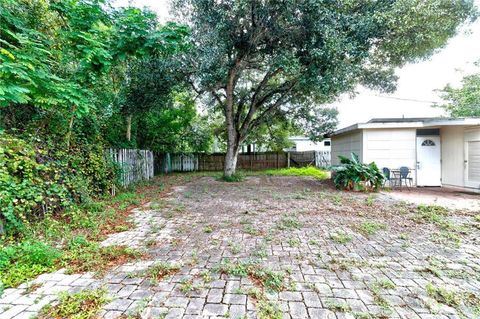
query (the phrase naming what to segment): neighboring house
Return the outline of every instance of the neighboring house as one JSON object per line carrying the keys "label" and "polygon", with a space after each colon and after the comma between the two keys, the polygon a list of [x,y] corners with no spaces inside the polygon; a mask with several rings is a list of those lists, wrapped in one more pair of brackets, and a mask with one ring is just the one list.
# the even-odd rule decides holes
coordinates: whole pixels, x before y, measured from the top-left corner
{"label": "neighboring house", "polygon": [[375,162],[380,169],[387,167],[391,169],[397,169],[402,166],[410,168],[414,183],[418,186],[449,186],[480,190],[480,118],[387,118],[383,119],[373,119],[366,123],[360,123],[338,130],[331,135],[332,143],[332,165],[339,164],[338,155],[350,157],[351,152],[357,153],[361,161],[365,163]]}
{"label": "neighboring house", "polygon": [[301,136],[294,136],[288,138],[294,145],[290,148],[284,150],[287,151],[304,152],[309,151],[331,151],[331,138],[326,138],[320,142],[316,142],[311,140],[307,137]]}

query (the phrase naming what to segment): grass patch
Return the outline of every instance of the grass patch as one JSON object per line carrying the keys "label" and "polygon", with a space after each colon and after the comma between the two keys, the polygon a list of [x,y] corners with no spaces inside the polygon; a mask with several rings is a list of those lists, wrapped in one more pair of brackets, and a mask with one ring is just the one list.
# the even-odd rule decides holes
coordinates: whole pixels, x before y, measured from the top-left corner
{"label": "grass patch", "polygon": [[341,312],[346,313],[351,311],[352,310],[350,305],[345,302],[326,302],[326,308],[332,311],[337,312]]}
{"label": "grass patch", "polygon": [[53,306],[47,305],[40,312],[39,319],[55,318],[72,319],[85,319],[96,318],[97,313],[101,310],[102,306],[106,304],[109,300],[107,297],[107,291],[103,289],[98,289],[96,290],[85,290],[74,294],[66,293],[61,293],[60,296],[59,303]]}
{"label": "grass patch", "polygon": [[251,224],[247,224],[243,227],[243,231],[247,234],[251,235],[252,236],[256,236],[260,234],[260,231],[252,225]]}
{"label": "grass patch", "polygon": [[429,296],[438,302],[444,304],[454,307],[461,305],[462,300],[461,295],[458,291],[454,290],[450,290],[443,287],[435,286],[431,283],[426,284],[426,291]]}
{"label": "grass patch", "polygon": [[241,182],[245,180],[245,175],[244,175],[240,173],[235,173],[237,174],[233,174],[230,176],[221,176],[219,180],[226,182]]}
{"label": "grass patch", "polygon": [[436,243],[443,245],[452,246],[457,248],[460,247],[461,241],[461,237],[453,231],[451,230],[442,230],[440,231],[431,235],[431,240]]}
{"label": "grass patch", "polygon": [[56,265],[61,256],[61,252],[58,250],[42,242],[26,241],[0,248],[0,286],[7,288],[15,287],[20,284],[45,272],[53,271],[57,268]]}
{"label": "grass patch", "polygon": [[352,268],[359,268],[369,266],[371,265],[367,262],[361,259],[349,258],[331,258],[329,267],[331,271],[346,271]]}
{"label": "grass patch", "polygon": [[283,315],[281,310],[273,301],[265,300],[267,299],[257,300],[257,310],[259,318],[260,319],[282,319]]}
{"label": "grass patch", "polygon": [[172,276],[180,271],[180,265],[170,263],[162,262],[153,265],[148,268],[144,271],[137,272],[130,275],[133,277],[145,277],[149,278],[153,281],[159,282],[166,277]]}
{"label": "grass patch", "polygon": [[376,197],[373,195],[369,195],[365,200],[365,204],[370,207],[374,206]]}
{"label": "grass patch", "polygon": [[291,247],[296,247],[300,246],[300,240],[296,238],[291,238],[287,240],[288,245]]}
{"label": "grass patch", "polygon": [[[89,256],[93,258],[114,252],[104,250],[93,244],[104,239],[108,234],[129,229],[132,225],[127,220],[129,213],[127,207],[140,204],[139,196],[133,192],[121,193],[116,197],[98,201],[89,200],[81,205],[70,207],[54,214],[48,214],[41,220],[33,224],[22,234],[22,238],[16,238],[0,239],[0,285],[6,288],[15,287],[43,273],[55,271],[73,261],[81,259],[78,264],[86,262],[91,266],[87,258],[80,258],[86,254],[85,249],[89,251]],[[84,247],[83,243],[87,243],[88,249]],[[76,242],[82,245],[71,245]],[[100,261],[105,263],[105,258]],[[89,271],[94,269],[87,267]]]}
{"label": "grass patch", "polygon": [[387,228],[386,224],[378,222],[368,221],[366,222],[362,222],[358,227],[361,233],[365,235],[370,236],[376,234],[378,231],[387,229]]}
{"label": "grass patch", "polygon": [[[476,319],[480,314],[480,297],[474,293],[452,289],[448,289],[444,287],[436,286],[431,283],[428,283],[425,288],[426,288],[427,295],[434,299],[436,302],[450,306],[458,310],[458,311],[465,316],[461,317],[469,317],[468,312],[472,312],[475,316]],[[468,309],[470,311],[465,311]]]}
{"label": "grass patch", "polygon": [[377,281],[377,285],[382,288],[385,289],[395,289],[396,287],[396,285],[391,281],[387,279],[384,279]]}
{"label": "grass patch", "polygon": [[231,252],[231,253],[235,255],[240,253],[242,249],[242,247],[239,243],[231,241],[229,243],[228,241],[228,246]]}
{"label": "grass patch", "polygon": [[255,256],[259,258],[264,258],[268,257],[268,253],[267,248],[265,245],[258,245],[257,247],[256,245],[254,252],[254,256]]}
{"label": "grass patch", "polygon": [[98,243],[86,241],[77,237],[71,240],[68,246],[68,250],[64,254],[61,261],[61,265],[67,268],[67,273],[90,272],[95,272],[101,274],[115,266],[141,257],[142,253],[134,249],[123,246],[109,246],[101,247]]}
{"label": "grass patch", "polygon": [[447,260],[432,256],[427,257],[428,264],[424,267],[420,268],[415,271],[429,273],[433,275],[438,278],[441,278],[445,276],[449,278],[463,279],[466,280],[470,279],[475,280],[480,280],[480,273],[473,271],[473,273],[469,272],[464,269],[451,269],[446,265],[450,262]]}
{"label": "grass patch", "polygon": [[213,227],[212,225],[208,225],[203,228],[204,233],[212,233],[213,231]]}
{"label": "grass patch", "polygon": [[384,291],[382,290],[387,289],[393,289],[396,287],[394,283],[388,280],[381,280],[376,282],[370,286],[370,291],[372,292],[373,298],[375,303],[385,310],[389,310],[391,306],[389,302],[383,297]]}
{"label": "grass patch", "polygon": [[436,232],[431,235],[431,239],[432,241],[443,245],[447,245],[455,247],[459,247],[461,242],[461,238],[459,234],[466,231],[460,226],[457,226],[447,219],[449,211],[445,208],[440,206],[434,205],[419,205],[416,210],[416,214],[413,218],[414,221],[419,222],[424,222],[434,224],[439,226],[440,230],[439,232]]}
{"label": "grass patch", "polygon": [[329,172],[312,166],[305,167],[297,168],[296,167],[277,169],[273,169],[256,172],[254,174],[262,175],[275,176],[306,176],[313,177],[320,180],[328,179],[330,175],[329,176]]}
{"label": "grass patch", "polygon": [[277,304],[267,298],[264,292],[255,287],[248,290],[247,294],[253,299],[256,306],[257,314],[259,319],[283,319],[283,313]]}
{"label": "grass patch", "polygon": [[244,277],[250,277],[257,285],[270,291],[278,292],[283,290],[286,288],[285,277],[286,277],[285,273],[281,272],[274,271],[267,268],[262,267],[256,263],[249,261],[237,262],[233,263],[227,259],[222,262],[218,267],[216,267],[215,271],[233,276]]}
{"label": "grass patch", "polygon": [[337,194],[332,197],[331,198],[332,203],[336,206],[338,206],[342,205],[343,199],[341,195]]}
{"label": "grass patch", "polygon": [[343,231],[336,231],[338,232],[334,232],[330,233],[329,238],[334,241],[338,243],[343,244],[350,242],[352,240],[352,236],[349,234]]}
{"label": "grass patch", "polygon": [[445,208],[440,206],[434,205],[421,205],[417,206],[416,214],[414,218],[417,221],[421,221],[438,224],[443,223],[445,218],[448,214],[448,210]]}
{"label": "grass patch", "polygon": [[277,228],[281,230],[289,230],[300,229],[303,227],[303,223],[301,223],[296,215],[284,215],[277,223]]}
{"label": "grass patch", "polygon": [[200,286],[196,285],[195,284],[192,278],[188,279],[184,278],[180,283],[180,290],[183,294],[187,295],[191,292],[200,290],[201,288]]}

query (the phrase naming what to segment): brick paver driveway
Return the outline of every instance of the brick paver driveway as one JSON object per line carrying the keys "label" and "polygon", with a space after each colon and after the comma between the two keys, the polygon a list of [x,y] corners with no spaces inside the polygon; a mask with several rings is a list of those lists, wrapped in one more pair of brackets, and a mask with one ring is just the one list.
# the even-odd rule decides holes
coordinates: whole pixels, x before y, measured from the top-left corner
{"label": "brick paver driveway", "polygon": [[[40,276],[36,281],[44,284],[34,292],[28,292],[25,284],[17,289],[9,289],[0,301],[0,318],[28,318],[45,304],[52,302],[59,291],[75,291],[105,286],[113,299],[100,315],[106,318],[130,317],[159,318],[447,318],[479,318],[480,271],[480,220],[470,212],[445,212],[427,207],[421,210],[403,203],[377,198],[373,195],[338,192],[326,183],[307,178],[254,176],[241,183],[224,183],[209,177],[196,177],[186,185],[174,188],[170,195],[134,211],[135,229],[110,236],[103,244],[118,244],[147,249],[149,259],[117,267],[100,279],[90,274],[67,275],[60,272]],[[152,277],[150,269],[162,270],[161,275]]]}

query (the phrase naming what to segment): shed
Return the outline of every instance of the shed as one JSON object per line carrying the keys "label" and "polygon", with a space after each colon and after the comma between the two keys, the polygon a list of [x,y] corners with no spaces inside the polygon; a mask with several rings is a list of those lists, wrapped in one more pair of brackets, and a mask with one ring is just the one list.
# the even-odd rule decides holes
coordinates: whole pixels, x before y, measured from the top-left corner
{"label": "shed", "polygon": [[337,130],[331,135],[332,143],[332,165],[339,164],[338,155],[349,157],[352,152],[357,154],[363,163],[375,162],[379,168],[387,167],[394,170],[402,166],[410,168],[415,186],[448,186],[480,191],[480,118],[376,118],[364,123],[360,123]]}

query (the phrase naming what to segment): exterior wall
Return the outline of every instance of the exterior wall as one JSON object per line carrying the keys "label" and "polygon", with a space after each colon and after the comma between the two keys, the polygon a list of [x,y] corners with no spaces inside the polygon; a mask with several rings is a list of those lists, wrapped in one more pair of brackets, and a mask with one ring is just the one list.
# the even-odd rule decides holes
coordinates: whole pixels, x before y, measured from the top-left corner
{"label": "exterior wall", "polygon": [[324,145],[324,141],[330,141],[330,139],[324,139],[323,141],[317,142],[312,141],[308,139],[291,139],[291,140],[295,145],[295,151],[299,152],[312,151],[329,151],[331,150],[331,146],[326,146]]}
{"label": "exterior wall", "polygon": [[340,164],[338,156],[341,155],[341,156],[350,157],[352,152],[358,155],[361,162],[363,159],[363,130],[359,130],[340,135],[333,136],[331,143],[331,157],[332,165],[336,165]]}
{"label": "exterior wall", "polygon": [[380,169],[384,167],[392,169],[397,169],[402,166],[406,166],[410,168],[412,172],[411,176],[415,179],[416,159],[416,128],[396,129],[391,128],[387,129],[364,129],[363,142],[364,153],[363,162],[366,163],[375,162]]}
{"label": "exterior wall", "polygon": [[442,149],[441,147],[442,167],[442,185],[456,186],[460,187],[464,187],[464,127],[458,126],[449,126],[440,128]]}
{"label": "exterior wall", "polygon": [[[465,159],[469,160],[468,161],[468,169],[464,171],[464,183],[466,187],[477,192],[480,192],[480,177],[479,170],[480,170],[478,150],[472,154],[473,157],[471,158],[471,154],[468,154],[470,151],[467,144],[470,142],[475,142],[477,145],[480,140],[480,129],[477,125],[476,127],[471,127],[465,130],[464,137],[464,146],[465,150],[464,154],[469,157]],[[471,170],[475,170],[473,174],[474,178],[470,180],[471,176],[468,171]]]}

